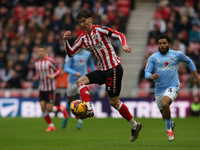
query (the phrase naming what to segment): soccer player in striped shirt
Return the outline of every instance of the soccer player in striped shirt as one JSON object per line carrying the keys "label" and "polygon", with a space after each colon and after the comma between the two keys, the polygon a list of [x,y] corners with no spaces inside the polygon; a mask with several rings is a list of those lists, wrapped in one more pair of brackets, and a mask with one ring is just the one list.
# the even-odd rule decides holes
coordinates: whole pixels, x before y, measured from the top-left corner
{"label": "soccer player in striped shirt", "polygon": [[46,56],[47,52],[46,53],[46,48],[43,46],[38,46],[37,53],[38,51],[39,58],[35,63],[35,68],[36,72],[33,78],[33,81],[36,81],[39,77],[40,81],[39,90],[40,90],[39,95],[39,100],[43,116],[48,125],[48,127],[46,130],[47,132],[51,131],[55,131],[56,129],[49,116],[48,112],[56,112],[61,111],[63,114],[65,119],[66,118],[68,117],[68,113],[65,108],[64,106],[54,106],[55,99],[55,95],[54,90],[55,92],[55,86],[54,79],[60,72],[60,70],[56,65],[54,60]]}
{"label": "soccer player in striped shirt", "polygon": [[192,60],[187,56],[182,53],[183,52],[172,50],[168,50],[171,45],[171,43],[170,38],[166,35],[160,35],[157,40],[159,49],[159,51],[150,56],[147,63],[145,70],[145,78],[155,80],[155,97],[158,108],[160,111],[165,122],[168,139],[169,141],[173,141],[174,139],[174,131],[175,123],[171,120],[170,106],[177,96],[180,88],[180,82],[178,76],[178,66],[179,62],[183,62],[187,63],[188,66],[192,72],[194,76],[194,83],[195,85],[199,83],[200,81],[196,68]]}
{"label": "soccer player in striped shirt", "polygon": [[92,107],[89,89],[86,85],[91,84],[106,84],[106,90],[108,94],[110,105],[116,109],[121,115],[124,118],[130,123],[131,129],[131,135],[130,140],[131,142],[136,140],[142,127],[142,124],[136,122],[125,104],[120,101],[119,97],[121,89],[121,84],[123,73],[123,69],[121,65],[121,59],[117,56],[109,39],[110,37],[119,39],[121,41],[123,50],[125,52],[131,53],[131,47],[127,45],[127,41],[125,35],[119,32],[108,27],[101,27],[97,25],[92,24],[92,19],[91,12],[86,9],[80,11],[77,16],[77,20],[82,29],[86,32],[79,36],[72,48],[69,44],[67,39],[70,35],[72,31],[66,31],[63,36],[63,44],[68,56],[72,57],[78,53],[83,48],[91,52],[96,58],[99,62],[100,69],[87,74],[79,78],[76,82],[81,96],[82,100],[86,102],[88,107],[88,111],[85,116],[80,119],[90,118],[94,116],[94,112]]}

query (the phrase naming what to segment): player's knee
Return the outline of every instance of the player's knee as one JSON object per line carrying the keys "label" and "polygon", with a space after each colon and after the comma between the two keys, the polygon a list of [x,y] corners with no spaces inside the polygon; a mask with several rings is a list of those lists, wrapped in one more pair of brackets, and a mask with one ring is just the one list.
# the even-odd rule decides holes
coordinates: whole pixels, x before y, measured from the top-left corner
{"label": "player's knee", "polygon": [[82,83],[80,79],[79,78],[76,82],[77,86],[79,87]]}
{"label": "player's knee", "polygon": [[52,107],[47,107],[47,111],[50,112],[52,112]]}
{"label": "player's knee", "polygon": [[169,106],[169,104],[167,102],[163,101],[162,104],[163,109],[170,107]]}
{"label": "player's knee", "polygon": [[46,107],[42,106],[41,107],[42,112],[44,112],[46,109]]}
{"label": "player's knee", "polygon": [[118,103],[117,103],[114,101],[110,101],[110,105],[115,108],[117,108]]}

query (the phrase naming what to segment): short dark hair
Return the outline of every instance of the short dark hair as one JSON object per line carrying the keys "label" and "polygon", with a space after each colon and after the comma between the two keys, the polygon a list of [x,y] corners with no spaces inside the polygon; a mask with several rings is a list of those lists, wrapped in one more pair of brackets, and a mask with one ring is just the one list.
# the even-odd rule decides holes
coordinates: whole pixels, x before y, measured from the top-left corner
{"label": "short dark hair", "polygon": [[77,16],[77,20],[79,20],[83,18],[88,18],[92,17],[91,12],[91,11],[87,9],[84,9],[80,11]]}
{"label": "short dark hair", "polygon": [[37,48],[42,48],[46,50],[46,47],[43,45],[38,45]]}
{"label": "short dark hair", "polygon": [[171,41],[169,37],[170,36],[164,35],[166,34],[162,34],[158,36],[157,39],[157,44],[159,40],[162,39],[166,39],[168,43],[171,43]]}

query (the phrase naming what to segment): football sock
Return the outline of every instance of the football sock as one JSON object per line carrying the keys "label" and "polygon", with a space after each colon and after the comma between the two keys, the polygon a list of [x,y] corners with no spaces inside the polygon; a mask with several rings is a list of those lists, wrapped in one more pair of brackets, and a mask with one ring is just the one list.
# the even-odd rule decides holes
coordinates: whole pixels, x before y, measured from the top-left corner
{"label": "football sock", "polygon": [[60,109],[63,109],[59,106],[53,106],[52,110],[53,112],[64,111]]}
{"label": "football sock", "polygon": [[78,122],[82,124],[83,120],[79,119],[78,118]]}
{"label": "football sock", "polygon": [[164,119],[166,127],[167,132],[169,130],[171,130],[172,125],[172,121],[171,118],[169,119]]}
{"label": "football sock", "polygon": [[83,101],[87,102],[91,102],[90,93],[88,88],[85,84],[81,84],[78,88],[78,89],[80,93],[80,95]]}
{"label": "football sock", "polygon": [[70,103],[67,102],[66,105],[66,109],[68,112],[69,115],[70,113]]}
{"label": "football sock", "polygon": [[92,107],[92,103],[90,102],[86,102],[87,106],[88,111],[89,110],[90,110],[94,109]]}
{"label": "football sock", "polygon": [[124,118],[128,121],[130,121],[133,117],[129,111],[126,105],[124,104],[120,101],[119,102],[116,107],[116,108],[119,112],[123,118]]}
{"label": "football sock", "polygon": [[130,125],[132,129],[136,130],[137,127],[137,123],[134,119],[133,117],[129,122]]}
{"label": "football sock", "polygon": [[50,117],[49,116],[47,111],[44,111],[42,114],[44,118],[48,125],[52,125],[53,124]]}

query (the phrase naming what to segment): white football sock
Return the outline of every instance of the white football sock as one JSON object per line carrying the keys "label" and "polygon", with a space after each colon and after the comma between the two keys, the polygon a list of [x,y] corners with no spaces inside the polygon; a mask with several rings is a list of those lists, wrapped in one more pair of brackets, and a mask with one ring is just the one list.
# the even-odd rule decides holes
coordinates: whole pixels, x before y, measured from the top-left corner
{"label": "white football sock", "polygon": [[48,126],[54,127],[54,125],[55,124],[52,123],[48,124]]}
{"label": "white football sock", "polygon": [[137,127],[137,122],[132,118],[129,122],[129,123],[131,127],[131,128],[135,130]]}
{"label": "white football sock", "polygon": [[92,102],[86,102],[87,106],[87,107],[89,111],[93,109],[92,106]]}

